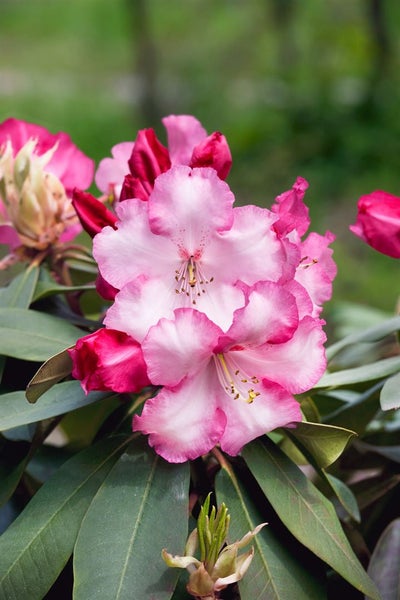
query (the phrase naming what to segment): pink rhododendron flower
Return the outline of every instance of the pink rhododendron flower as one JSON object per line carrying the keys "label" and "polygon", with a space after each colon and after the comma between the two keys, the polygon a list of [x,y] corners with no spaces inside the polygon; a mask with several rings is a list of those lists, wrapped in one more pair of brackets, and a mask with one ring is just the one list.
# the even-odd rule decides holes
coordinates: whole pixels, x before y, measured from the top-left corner
{"label": "pink rhododendron flower", "polygon": [[75,347],[69,351],[74,364],[72,375],[81,381],[82,387],[86,393],[92,390],[108,391],[110,390],[122,393],[139,391],[149,384],[142,352],[140,345],[123,332],[106,329],[100,329],[78,340]]}
{"label": "pink rhododendron flower", "polygon": [[400,258],[400,197],[397,197],[384,191],[375,191],[367,195],[362,196],[358,202],[358,213],[356,223],[350,227],[350,230],[373,248],[382,253],[395,258]]}
{"label": "pink rhododendron flower", "polygon": [[[62,133],[52,135],[42,127],[13,119],[9,119],[0,125],[0,243],[6,244],[23,259],[26,252],[28,253],[44,251],[59,240],[67,241],[73,238],[80,230],[79,223],[70,200],[71,189],[76,185],[86,187],[91,183],[94,167],[93,162],[74,146],[68,136]],[[3,267],[19,257],[14,253],[2,262]]]}
{"label": "pink rhododendron flower", "polygon": [[139,131],[135,142],[125,142],[112,147],[113,158],[106,158],[101,161],[95,177],[96,184],[101,191],[107,194],[113,194],[116,199],[139,198],[146,201],[153,188],[155,179],[162,173],[166,172],[171,166],[180,164],[195,167],[213,167],[223,180],[227,177],[232,163],[232,159],[229,147],[224,136],[220,132],[215,132],[209,136],[198,120],[194,117],[189,115],[171,115],[162,119],[167,132],[168,142],[168,149],[159,141],[153,129],[144,129]]}
{"label": "pink rhododendron flower", "polygon": [[146,401],[141,416],[135,416],[133,429],[150,435],[149,442],[159,454],[171,462],[182,462],[208,452],[217,443],[229,454],[236,455],[244,444],[266,432],[302,418],[298,402],[294,399],[293,394],[305,391],[318,381],[325,369],[324,338],[320,320],[307,317],[299,322],[295,298],[278,284],[271,282],[262,282],[247,290],[245,306],[235,312],[232,324],[226,333],[199,311],[191,309],[176,309],[172,320],[162,319],[150,329],[142,345],[149,378],[153,384],[164,386],[154,398]]}
{"label": "pink rhododendron flower", "polygon": [[118,204],[116,230],[106,226],[94,239],[94,254],[102,276],[108,283],[121,291],[107,314],[105,322],[108,327],[125,331],[140,342],[150,327],[162,317],[171,317],[175,308],[189,306],[195,307],[204,312],[221,327],[228,327],[231,323],[233,311],[244,303],[242,293],[235,283],[239,280],[249,285],[261,280],[277,281],[295,275],[295,265],[287,261],[286,248],[272,227],[277,217],[267,210],[252,206],[232,208],[234,197],[227,184],[219,179],[214,169],[206,168],[193,169],[177,165],[156,179],[154,190],[146,204],[134,198]]}

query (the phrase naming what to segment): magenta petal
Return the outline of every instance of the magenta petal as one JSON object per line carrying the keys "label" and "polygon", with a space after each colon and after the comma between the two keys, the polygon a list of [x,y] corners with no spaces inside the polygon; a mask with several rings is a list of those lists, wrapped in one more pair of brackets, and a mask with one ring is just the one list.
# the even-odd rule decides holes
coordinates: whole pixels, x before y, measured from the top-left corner
{"label": "magenta petal", "polygon": [[376,250],[386,255],[396,258],[400,258],[400,198],[386,192],[378,190],[371,193],[360,198],[358,204],[358,214],[356,223],[350,227],[350,230]]}
{"label": "magenta petal", "polygon": [[0,123],[0,147],[9,139],[12,144],[14,156],[25,144],[31,138],[37,139],[36,153],[42,155],[57,144],[56,151],[47,166],[47,170],[57,176],[63,184],[68,194],[75,187],[87,189],[92,182],[94,170],[94,162],[76,147],[66,133],[51,134],[47,129],[42,126],[11,118]]}
{"label": "magenta petal", "polygon": [[276,198],[276,203],[272,206],[271,210],[279,215],[279,219],[275,224],[276,231],[281,235],[286,235],[295,229],[300,237],[307,231],[310,223],[308,207],[304,204],[303,200],[305,192],[308,187],[308,183],[305,179],[298,177],[291,190],[283,193]]}
{"label": "magenta petal", "polygon": [[0,224],[0,244],[8,245],[11,250],[13,250],[20,246],[21,246],[21,240],[18,234],[12,225],[5,224]]}
{"label": "magenta petal", "polygon": [[170,168],[171,164],[168,151],[158,140],[153,129],[145,129],[139,131],[131,155],[128,162],[130,169],[132,175],[152,185],[157,177],[162,173],[166,171]]}
{"label": "magenta petal", "polygon": [[215,169],[221,179],[226,179],[232,164],[232,157],[226,138],[219,132],[215,132],[203,140],[194,148],[190,163],[190,167],[211,167]]}
{"label": "magenta petal", "polygon": [[92,237],[93,237],[105,227],[109,225],[115,229],[116,228],[115,224],[117,220],[116,216],[111,211],[107,209],[105,205],[91,194],[77,189],[73,189],[72,203],[82,225],[86,232]]}
{"label": "magenta petal", "polygon": [[92,390],[109,391],[109,390],[121,393],[137,392],[149,384],[146,368],[140,344],[122,332],[109,329],[101,329],[78,340],[74,348],[69,351],[73,364],[72,376],[81,380],[81,384],[86,393]]}

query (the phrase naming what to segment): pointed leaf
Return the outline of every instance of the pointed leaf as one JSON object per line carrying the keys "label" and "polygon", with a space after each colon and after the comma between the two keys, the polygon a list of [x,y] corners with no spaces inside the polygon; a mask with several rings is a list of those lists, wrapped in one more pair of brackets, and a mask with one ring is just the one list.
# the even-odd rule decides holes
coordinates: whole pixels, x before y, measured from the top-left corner
{"label": "pointed leaf", "polygon": [[68,352],[68,349],[65,349],[50,358],[42,365],[28,384],[26,391],[26,397],[29,402],[35,403],[38,399],[43,394],[62,379],[70,374],[72,370],[72,360]]}
{"label": "pointed leaf", "polygon": [[348,402],[336,410],[330,413],[324,417],[324,422],[331,425],[340,426],[344,426],[361,436],[370,422],[374,417],[379,409],[379,393],[382,387],[381,381],[362,393],[357,395],[355,399]]}
{"label": "pointed leaf", "polygon": [[298,540],[328,564],[357,589],[374,599],[379,600],[379,594],[355,555],[342,529],[331,502],[325,498],[294,463],[269,439],[265,437],[265,444],[258,441],[247,445],[243,450],[243,456],[266,496],[285,525]]}
{"label": "pointed leaf", "polygon": [[63,568],[71,554],[82,519],[95,493],[128,441],[125,436],[118,436],[101,442],[75,456],[69,460],[41,487],[21,514],[0,538],[0,597],[9,600],[20,600],[24,598],[31,600],[42,600],[47,591]]}
{"label": "pointed leaf", "polygon": [[85,284],[73,286],[68,286],[60,285],[55,282],[47,281],[39,281],[36,287],[34,295],[34,301],[40,300],[49,296],[57,294],[63,294],[71,292],[82,291],[89,291],[95,289],[95,284]]}
{"label": "pointed leaf", "polygon": [[0,506],[2,506],[7,502],[14,492],[24,472],[26,465],[28,461],[28,456],[26,456],[7,476],[2,478],[0,484]]}
{"label": "pointed leaf", "polygon": [[11,307],[28,308],[32,301],[39,275],[39,266],[32,265],[14,278],[7,287],[0,289],[0,307]]}
{"label": "pointed leaf", "polygon": [[130,600],[134,598],[151,598],[155,600],[165,600],[171,598],[180,570],[169,569],[161,559],[161,548],[166,548],[173,553],[181,553],[184,548],[187,536],[188,510],[189,468],[188,463],[175,465],[165,462],[141,440],[131,444],[116,464],[98,491],[83,521],[74,552],[74,567],[75,575],[74,600]]}
{"label": "pointed leaf", "polygon": [[368,569],[368,573],[375,582],[381,594],[382,599],[396,599],[400,597],[400,519],[398,518],[391,522],[386,528],[379,539],[371,557],[370,563]]}
{"label": "pointed leaf", "polygon": [[328,347],[326,353],[329,361],[340,351],[348,346],[362,342],[374,342],[382,339],[391,333],[400,330],[400,315],[386,320],[379,324],[359,332],[353,333],[343,339]]}
{"label": "pointed leaf", "polygon": [[0,308],[0,354],[31,361],[43,361],[74,344],[78,338],[82,336],[82,331],[74,327],[65,320],[36,311],[18,308]]}
{"label": "pointed leaf", "polygon": [[362,366],[324,374],[318,383],[313,387],[316,389],[323,387],[332,387],[348,385],[381,379],[399,371],[400,369],[400,356],[395,356],[393,357],[387,358],[368,364]]}
{"label": "pointed leaf", "polygon": [[339,427],[319,423],[299,422],[294,428],[285,428],[285,432],[292,440],[293,438],[301,444],[300,450],[306,449],[313,457],[319,467],[325,468],[332,464],[343,452],[351,438],[357,435],[352,431]]}
{"label": "pointed leaf", "polygon": [[400,373],[399,373],[389,378],[384,384],[381,393],[380,398],[380,402],[382,410],[387,410],[396,409],[400,407]]}
{"label": "pointed leaf", "polygon": [[339,479],[328,473],[324,473],[326,479],[340,504],[350,516],[354,520],[359,523],[361,519],[360,515],[360,511],[358,506],[357,501],[353,493],[347,485]]}
{"label": "pointed leaf", "polygon": [[60,415],[82,407],[110,396],[110,392],[90,392],[86,396],[78,381],[69,381],[56,385],[45,393],[37,404],[31,404],[27,402],[24,391],[11,392],[7,394],[0,395],[0,431],[11,429],[26,424],[39,421]]}
{"label": "pointed leaf", "polygon": [[[326,596],[323,586],[314,573],[310,573],[301,563],[298,556],[291,553],[288,548],[281,540],[271,524],[267,524],[252,541],[255,551],[254,557],[248,571],[239,585],[242,598],[254,600],[285,600],[290,597],[299,600],[322,600]],[[229,544],[239,539],[248,531],[252,530],[265,519],[257,507],[252,497],[246,489],[246,486],[239,483],[231,470],[222,469],[216,480],[216,491],[218,503],[225,503],[231,516],[229,535]]]}

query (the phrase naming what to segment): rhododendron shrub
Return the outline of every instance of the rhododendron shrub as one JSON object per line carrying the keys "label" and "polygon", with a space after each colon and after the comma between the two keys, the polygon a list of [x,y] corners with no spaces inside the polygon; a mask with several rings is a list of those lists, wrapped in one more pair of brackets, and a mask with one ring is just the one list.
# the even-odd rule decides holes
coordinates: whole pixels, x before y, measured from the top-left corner
{"label": "rhododendron shrub", "polygon": [[[143,599],[186,600],[187,594],[202,599],[336,598],[348,591],[377,600],[398,588],[397,554],[398,518],[399,355],[395,335],[400,329],[399,315],[329,344],[325,334],[333,330],[325,304],[331,297],[336,268],[332,255],[333,233],[313,231],[305,198],[308,183],[301,177],[270,203],[240,205],[226,179],[233,160],[223,133],[208,133],[201,123],[189,114],[165,117],[166,143],[159,140],[152,128],[141,129],[135,139],[112,147],[112,156],[101,161],[95,176],[100,198],[85,190],[93,177],[93,163],[76,148],[66,134],[52,135],[42,127],[11,119],[0,125],[0,241],[12,249],[1,266],[21,261],[1,274],[7,283],[0,291],[0,574],[0,598],[37,599],[71,593],[75,600]],[[396,200],[382,192],[372,198],[353,230],[385,251],[396,248]],[[84,230],[78,240],[72,240],[80,224]],[[390,565],[384,577],[380,576],[382,564]]]}
{"label": "rhododendron shrub", "polygon": [[[147,203],[137,198],[121,201],[116,209],[117,219],[113,225],[104,227],[94,238],[94,253],[103,280],[118,291],[104,320],[107,330],[124,332],[135,342],[141,344],[149,382],[163,388],[153,399],[146,402],[141,417],[135,417],[133,429],[150,434],[149,441],[164,458],[175,463],[195,458],[209,451],[218,443],[230,454],[237,454],[245,443],[266,432],[302,418],[300,408],[292,393],[303,393],[319,380],[325,369],[323,322],[318,317],[322,301],[330,297],[335,268],[328,245],[333,236],[328,233],[325,237],[314,234],[302,241],[309,224],[308,211],[302,200],[308,183],[299,178],[292,189],[278,198],[271,211],[253,206],[234,207],[234,194],[213,168],[176,165],[157,177]],[[98,389],[95,364],[106,365],[110,349],[101,343],[92,347],[86,368],[79,344],[71,354],[75,363],[74,373],[84,380],[86,390]],[[128,368],[118,382],[132,376]],[[109,389],[118,391],[110,376]]]}

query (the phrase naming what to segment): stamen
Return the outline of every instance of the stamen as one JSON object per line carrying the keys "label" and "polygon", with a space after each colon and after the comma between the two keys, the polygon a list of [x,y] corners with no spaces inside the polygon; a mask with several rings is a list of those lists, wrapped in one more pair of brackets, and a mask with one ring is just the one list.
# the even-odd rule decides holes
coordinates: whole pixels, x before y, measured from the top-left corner
{"label": "stamen", "polygon": [[175,270],[175,280],[178,284],[174,291],[178,294],[185,294],[190,300],[192,305],[196,305],[196,298],[202,297],[200,296],[206,293],[206,286],[214,280],[214,277],[207,279],[201,271],[200,266],[195,257],[192,254],[188,259],[182,262],[180,268]]}
{"label": "stamen", "polygon": [[231,353],[218,353],[214,358],[219,380],[227,394],[235,400],[239,399],[247,403],[251,403],[261,394],[253,387],[248,387],[247,383],[251,382],[255,386],[260,383],[259,379],[255,376],[249,376],[241,371]]}
{"label": "stamen", "polygon": [[307,256],[303,257],[302,257],[300,261],[298,266],[301,268],[308,268],[313,265],[317,263],[318,263],[318,259],[315,258],[311,259]]}

